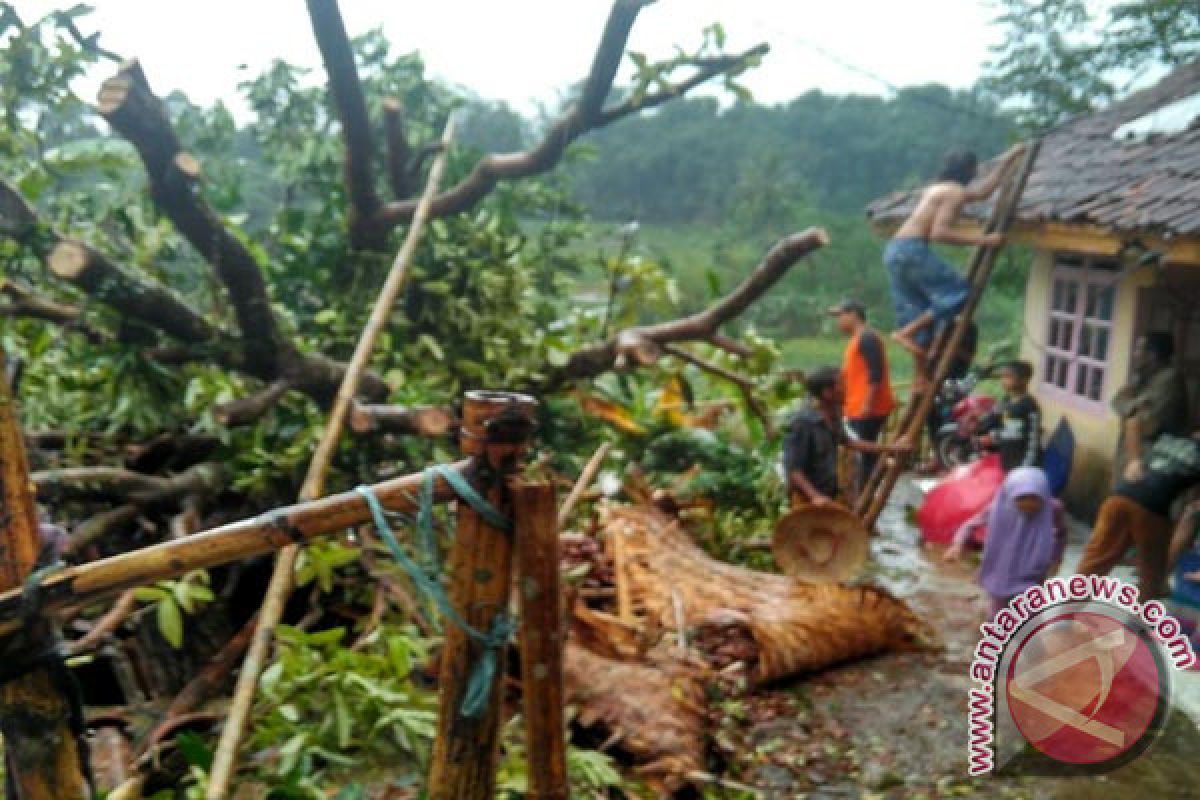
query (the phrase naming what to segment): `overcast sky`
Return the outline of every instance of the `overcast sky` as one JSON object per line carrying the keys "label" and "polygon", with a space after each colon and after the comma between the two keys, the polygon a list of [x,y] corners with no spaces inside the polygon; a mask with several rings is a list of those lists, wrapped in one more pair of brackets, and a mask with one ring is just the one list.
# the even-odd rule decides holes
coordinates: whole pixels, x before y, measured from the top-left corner
{"label": "overcast sky", "polygon": [[[994,13],[989,0],[659,0],[640,14],[629,48],[660,56],[670,55],[674,43],[690,49],[699,43],[702,29],[714,20],[724,23],[732,51],[767,40],[773,51],[746,82],[761,102],[784,101],[814,87],[829,92],[887,93],[886,87],[812,49],[814,43],[839,60],[877,74],[900,86],[934,81],[961,88],[973,83],[998,33],[988,25]],[[351,35],[381,24],[396,48],[421,50],[432,73],[490,98],[505,100],[519,109],[529,111],[584,75],[610,4],[605,0],[439,0],[419,3],[378,0],[343,0],[341,6]],[[161,93],[180,88],[198,103],[220,98],[236,103],[236,84],[277,57],[315,67],[320,63],[302,0],[90,0],[96,11],[80,24],[84,31],[101,30],[104,46],[124,56],[141,58],[154,88]],[[17,9],[28,19],[70,4],[69,0],[16,0]]]}

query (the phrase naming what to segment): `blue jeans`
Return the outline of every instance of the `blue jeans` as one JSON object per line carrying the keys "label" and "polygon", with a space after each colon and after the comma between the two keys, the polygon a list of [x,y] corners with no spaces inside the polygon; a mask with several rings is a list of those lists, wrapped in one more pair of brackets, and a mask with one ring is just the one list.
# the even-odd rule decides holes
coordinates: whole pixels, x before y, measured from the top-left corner
{"label": "blue jeans", "polygon": [[889,241],[884,253],[884,262],[888,272],[896,319],[897,327],[903,328],[926,313],[933,313],[934,324],[924,328],[916,335],[916,340],[922,347],[928,347],[936,329],[953,320],[966,305],[970,288],[969,284],[961,274],[937,255],[926,240],[915,238],[900,238]]}

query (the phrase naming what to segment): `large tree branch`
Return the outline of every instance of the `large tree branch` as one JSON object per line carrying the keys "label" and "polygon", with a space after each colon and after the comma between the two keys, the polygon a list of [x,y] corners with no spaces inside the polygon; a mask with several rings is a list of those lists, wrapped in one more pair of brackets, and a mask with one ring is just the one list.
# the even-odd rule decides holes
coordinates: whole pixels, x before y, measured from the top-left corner
{"label": "large tree branch", "polygon": [[606,341],[575,352],[561,369],[551,374],[547,382],[549,389],[567,381],[593,377],[609,370],[652,365],[664,354],[663,345],[675,342],[708,340],[718,333],[721,326],[739,316],[782,278],[800,259],[830,242],[828,236],[823,229],[813,228],[784,238],[774,246],[744,281],[727,296],[700,312],[673,321],[623,330]]}
{"label": "large tree branch", "polygon": [[78,467],[32,473],[31,479],[37,487],[39,498],[53,499],[74,498],[119,498],[137,505],[154,505],[173,502],[187,495],[210,495],[224,487],[226,472],[218,463],[203,463],[168,477],[150,475],[113,467]]}
{"label": "large tree branch", "polygon": [[[11,184],[0,180],[0,232],[25,244],[33,254],[43,259],[53,274],[76,285],[126,317],[142,322],[179,340],[193,345],[214,340],[217,335],[211,326],[170,289],[134,271],[121,267],[88,245],[68,239],[47,226],[39,224],[37,214]],[[71,323],[69,307],[61,306],[56,313],[43,313],[42,318],[62,324]]]}
{"label": "large tree branch", "polygon": [[[579,99],[550,127],[540,142],[528,150],[516,153],[492,154],[483,157],[464,179],[438,196],[431,209],[431,216],[439,217],[458,213],[471,208],[492,192],[501,181],[520,179],[544,173],[556,166],[570,144],[588,131],[601,127],[621,117],[663,102],[720,75],[739,73],[768,50],[765,43],[740,55],[707,59],[698,66],[695,74],[674,89],[645,95],[635,103],[628,101],[606,111],[603,106],[611,91],[632,28],[640,9],[649,4],[646,0],[615,0]],[[387,231],[412,219],[417,204],[410,199],[385,204],[376,216],[363,224],[378,231]]]}
{"label": "large tree branch", "polygon": [[706,59],[696,64],[694,73],[686,79],[654,92],[632,96],[623,102],[603,110],[596,116],[596,127],[604,126],[623,117],[656,107],[681,96],[695,88],[719,76],[739,74],[769,51],[769,45],[762,43],[739,54]]}
{"label": "large tree branch", "polygon": [[245,246],[229,231],[216,213],[203,198],[198,186],[200,168],[196,159],[184,151],[170,121],[164,104],[152,91],[138,61],[129,61],[122,65],[117,74],[104,82],[99,94],[98,111],[118,132],[134,145],[143,161],[154,200],[180,232],[209,263],[226,288],[236,315],[248,368],[255,373],[272,373],[291,345],[280,335],[259,264]]}
{"label": "large tree branch", "polygon": [[75,306],[61,303],[39,295],[27,286],[12,280],[0,279],[0,293],[6,296],[9,302],[0,306],[0,315],[8,317],[36,319],[59,325],[68,330],[77,331],[93,344],[98,344],[110,341],[114,338],[110,332],[93,326],[83,319],[82,310]]}
{"label": "large tree branch", "polygon": [[387,162],[389,181],[394,197],[398,200],[408,199],[417,190],[410,167],[412,152],[405,127],[403,107],[399,99],[390,97],[384,99],[382,104],[387,155]]}
{"label": "large tree branch", "polygon": [[336,0],[306,0],[312,28],[328,75],[331,94],[341,125],[346,150],[344,170],[347,192],[350,202],[350,229],[354,246],[376,249],[384,243],[378,240],[360,240],[361,234],[372,230],[358,223],[375,215],[380,205],[380,200],[375,190],[373,168],[374,150],[368,113],[350,41]]}

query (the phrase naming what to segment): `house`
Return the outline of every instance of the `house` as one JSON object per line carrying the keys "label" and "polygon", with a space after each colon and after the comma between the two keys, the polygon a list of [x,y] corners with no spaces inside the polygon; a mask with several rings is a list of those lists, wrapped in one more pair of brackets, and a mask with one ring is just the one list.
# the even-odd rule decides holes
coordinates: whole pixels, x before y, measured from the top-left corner
{"label": "house", "polygon": [[[1200,290],[1200,66],[1199,62],[1178,68],[1153,87],[1134,94],[1100,112],[1070,121],[1046,135],[1019,209],[1012,240],[1032,246],[1035,255],[1026,293],[1022,356],[1038,368],[1033,389],[1044,409],[1048,431],[1066,417],[1077,438],[1076,460],[1066,498],[1075,512],[1090,515],[1108,492],[1119,426],[1109,399],[1128,381],[1135,338],[1148,331],[1174,332],[1178,366],[1187,378],[1194,418],[1200,420]],[[868,218],[882,231],[894,230],[911,208],[917,195],[911,190],[879,199],[867,207]],[[990,209],[985,205],[967,208],[962,227],[977,230]]]}

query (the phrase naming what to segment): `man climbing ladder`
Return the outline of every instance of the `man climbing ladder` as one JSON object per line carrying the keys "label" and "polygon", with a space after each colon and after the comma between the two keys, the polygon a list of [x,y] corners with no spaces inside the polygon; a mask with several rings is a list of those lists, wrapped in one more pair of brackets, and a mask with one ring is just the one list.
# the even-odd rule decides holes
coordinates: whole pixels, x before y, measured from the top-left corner
{"label": "man climbing ladder", "polygon": [[884,260],[888,273],[898,329],[893,335],[894,340],[914,355],[914,392],[924,391],[928,365],[926,360],[929,348],[939,328],[951,322],[963,309],[970,291],[970,283],[934,252],[931,243],[942,243],[994,248],[1003,245],[1004,233],[991,231],[981,236],[955,231],[954,226],[965,203],[988,200],[1011,173],[1024,149],[1017,144],[1004,155],[999,165],[983,180],[976,182],[977,162],[973,152],[953,152],[948,154],[937,181],[923,190],[915,208],[885,249]]}
{"label": "man climbing ladder", "polygon": [[[936,391],[919,391],[921,385],[937,387],[944,381],[986,289],[999,249],[1015,218],[1018,204],[1037,157],[1040,142],[1010,150],[1005,157],[1005,164],[1022,156],[1019,168],[1010,176],[994,206],[983,236],[979,238],[966,278],[967,295],[953,324],[936,335],[923,366],[930,365],[933,369],[919,373],[925,380],[914,383],[914,391],[896,432],[897,436],[915,440],[932,406]],[[859,497],[855,510],[869,528],[874,526],[901,474],[903,465],[894,458],[879,463]],[[1001,166],[1007,172],[1011,167]],[[925,201],[923,197],[917,211]]]}

